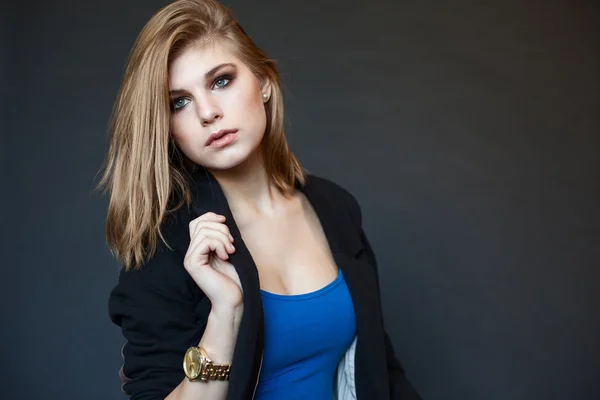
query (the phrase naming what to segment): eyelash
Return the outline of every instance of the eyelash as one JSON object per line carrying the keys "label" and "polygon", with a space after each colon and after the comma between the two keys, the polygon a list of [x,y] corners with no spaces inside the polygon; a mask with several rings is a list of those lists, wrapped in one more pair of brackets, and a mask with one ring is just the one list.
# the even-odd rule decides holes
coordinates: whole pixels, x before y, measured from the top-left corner
{"label": "eyelash", "polygon": [[[211,86],[211,88],[215,86],[217,82],[222,81],[227,81],[221,87],[216,89],[221,89],[225,88],[231,84],[234,79],[235,78],[231,75],[223,75],[216,78]],[[171,101],[170,106],[170,108],[172,112],[176,112],[180,111],[184,108],[187,103],[185,105],[181,106],[178,108],[175,107],[175,103],[180,100],[185,99],[187,98],[185,97],[180,97]],[[213,90],[215,89],[210,89]]]}

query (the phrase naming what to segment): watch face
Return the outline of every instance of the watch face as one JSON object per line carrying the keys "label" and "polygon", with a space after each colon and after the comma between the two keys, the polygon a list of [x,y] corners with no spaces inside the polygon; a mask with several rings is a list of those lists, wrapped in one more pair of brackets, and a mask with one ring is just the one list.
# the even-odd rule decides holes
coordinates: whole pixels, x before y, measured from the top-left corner
{"label": "watch face", "polygon": [[198,377],[200,373],[201,367],[201,356],[199,352],[196,348],[189,348],[185,355],[184,362],[184,367],[186,374],[190,379],[194,379]]}

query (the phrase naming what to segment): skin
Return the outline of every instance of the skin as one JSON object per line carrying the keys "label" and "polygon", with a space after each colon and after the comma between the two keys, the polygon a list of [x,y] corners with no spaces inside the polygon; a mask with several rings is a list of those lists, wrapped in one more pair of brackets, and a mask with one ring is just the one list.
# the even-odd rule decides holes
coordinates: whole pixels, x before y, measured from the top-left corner
{"label": "skin", "polygon": [[[179,149],[193,162],[207,168],[230,193],[238,191],[236,187],[249,187],[251,183],[258,183],[257,189],[269,189],[262,163],[259,147],[264,135],[267,123],[263,94],[270,96],[270,84],[266,79],[263,84],[242,61],[224,45],[215,41],[202,47],[190,47],[171,63],[169,74],[169,85],[171,106],[171,134]],[[228,255],[235,250],[223,216],[208,213],[190,223],[191,242],[186,257],[186,267],[199,286],[211,299],[214,308],[227,310],[241,305],[241,293],[238,276],[227,261]],[[238,129],[237,138],[227,146],[218,148],[207,146],[209,136],[221,129]]]}
{"label": "skin", "polygon": [[[278,198],[270,186],[261,159],[259,145],[265,133],[266,121],[263,93],[270,95],[270,84],[267,80],[263,83],[226,47],[217,42],[201,47],[190,47],[171,63],[169,70],[169,85],[171,106],[171,135],[176,144],[189,160],[205,167],[216,177],[223,189],[233,210],[235,205],[253,204],[255,209],[261,205],[264,209],[278,202]],[[243,309],[241,284],[233,266],[227,260],[235,250],[224,216],[208,212],[189,223],[190,242],[183,265],[199,287],[211,301],[212,308],[200,344],[216,364],[231,364]],[[221,399],[226,397],[228,381],[213,381],[205,383],[185,379],[166,399]],[[238,129],[236,140],[223,148],[208,147],[206,143],[209,136],[220,129]]]}
{"label": "skin", "polygon": [[[245,164],[256,161],[258,147],[263,138],[266,127],[266,117],[263,94],[270,96],[270,83],[261,84],[258,79],[243,62],[238,59],[226,46],[215,43],[196,49],[189,49],[171,64],[169,82],[173,107],[171,118],[171,127],[172,137],[186,156],[192,161],[207,168],[218,175],[228,170],[228,175],[233,175]],[[206,139],[215,131],[228,128],[239,129],[235,142],[223,148],[213,148],[205,146]],[[219,68],[206,78],[204,73],[215,68]]]}
{"label": "skin", "polygon": [[[262,289],[283,294],[305,293],[322,287],[334,279],[337,271],[319,221],[306,198],[300,192],[284,195],[271,184],[263,166],[260,145],[265,133],[267,120],[263,94],[271,95],[271,83],[254,75],[246,65],[226,46],[218,42],[200,47],[190,47],[171,63],[169,71],[169,85],[171,105],[171,135],[176,144],[189,160],[205,167],[215,176],[223,190],[244,240],[258,268]],[[200,344],[215,363],[230,364],[232,358],[243,309],[241,284],[234,267],[227,261],[235,247],[224,216],[207,213],[191,221],[189,226],[190,242],[184,261],[184,266],[201,290],[209,297],[212,307]],[[227,382],[213,381],[208,384],[185,380],[169,395],[167,399],[224,399],[227,389]],[[221,129],[237,129],[238,133],[234,141],[226,146],[218,148],[207,146],[208,136]]]}
{"label": "skin", "polygon": [[[169,73],[169,88],[172,107],[171,122],[171,135],[181,151],[193,162],[209,169],[223,189],[238,226],[259,270],[262,288],[269,291],[287,294],[307,292],[323,286],[335,278],[336,270],[319,222],[311,206],[300,192],[283,195],[270,183],[262,163],[260,144],[264,136],[267,122],[265,104],[271,92],[271,82],[256,76],[225,44],[213,42],[201,47],[190,47],[171,63]],[[208,213],[189,224],[191,241],[186,258],[186,267],[199,286],[211,299],[214,308],[227,310],[241,306],[241,290],[237,274],[227,259],[235,249],[223,216]],[[237,136],[231,144],[217,148],[207,145],[207,139],[219,129],[238,129]]]}

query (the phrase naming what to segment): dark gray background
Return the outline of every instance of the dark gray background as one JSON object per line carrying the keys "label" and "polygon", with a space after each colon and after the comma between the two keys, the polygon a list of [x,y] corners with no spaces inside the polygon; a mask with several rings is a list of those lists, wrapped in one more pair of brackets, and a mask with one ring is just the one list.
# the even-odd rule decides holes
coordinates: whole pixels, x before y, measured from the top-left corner
{"label": "dark gray background", "polygon": [[[333,179],[354,193],[362,204],[366,227],[379,259],[386,325],[409,377],[425,399],[546,400],[596,400],[600,391],[600,269],[600,156],[600,22],[598,5],[591,1],[361,1],[230,1],[238,17],[252,37],[279,62],[286,88],[288,133],[293,150],[310,172]],[[3,37],[12,39],[10,58],[2,48],[2,98],[10,134],[2,135],[3,189],[3,254],[1,356],[2,399],[119,399],[120,331],[108,321],[107,298],[119,272],[103,241],[106,200],[92,192],[104,157],[108,116],[119,85],[128,52],[142,26],[165,1],[110,1],[17,2],[9,24],[2,24]]]}

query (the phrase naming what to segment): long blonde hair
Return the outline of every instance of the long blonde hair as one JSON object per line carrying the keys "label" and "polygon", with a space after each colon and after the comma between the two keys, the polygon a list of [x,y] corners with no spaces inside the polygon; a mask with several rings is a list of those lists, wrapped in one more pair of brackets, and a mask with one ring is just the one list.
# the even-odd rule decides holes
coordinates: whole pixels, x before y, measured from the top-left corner
{"label": "long blonde hair", "polygon": [[283,130],[283,98],[280,79],[274,61],[258,48],[232,16],[229,10],[214,0],[178,0],[161,9],[152,17],[139,34],[129,55],[125,72],[110,120],[110,141],[105,163],[105,171],[98,186],[110,193],[106,224],[106,240],[111,251],[126,270],[139,267],[153,255],[160,239],[168,245],[161,231],[161,224],[166,215],[184,206],[190,207],[192,201],[189,162],[181,153],[170,138],[170,114],[168,76],[170,63],[190,46],[217,41],[227,44],[237,57],[248,66],[258,79],[271,81],[271,98],[265,105],[267,125],[261,148],[267,173],[273,184],[282,192],[290,192],[298,181],[304,184],[305,176],[299,163],[289,149]]}

